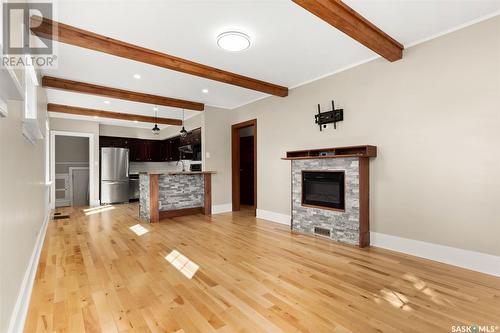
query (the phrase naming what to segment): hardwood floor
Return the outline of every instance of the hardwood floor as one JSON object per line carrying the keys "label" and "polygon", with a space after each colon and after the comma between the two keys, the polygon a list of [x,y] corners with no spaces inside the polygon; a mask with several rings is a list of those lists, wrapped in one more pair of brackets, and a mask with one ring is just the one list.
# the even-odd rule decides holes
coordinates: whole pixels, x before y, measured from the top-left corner
{"label": "hardwood floor", "polygon": [[500,325],[500,279],[447,265],[376,248],[360,249],[290,232],[288,227],[256,219],[247,211],[209,216],[200,215],[174,218],[157,224],[140,224],[150,232],[139,236],[129,228],[139,223],[136,204],[112,206],[88,210],[67,208],[57,210],[71,215],[70,219],[50,221],[34,286],[25,332],[303,332],[451,332],[452,325]]}

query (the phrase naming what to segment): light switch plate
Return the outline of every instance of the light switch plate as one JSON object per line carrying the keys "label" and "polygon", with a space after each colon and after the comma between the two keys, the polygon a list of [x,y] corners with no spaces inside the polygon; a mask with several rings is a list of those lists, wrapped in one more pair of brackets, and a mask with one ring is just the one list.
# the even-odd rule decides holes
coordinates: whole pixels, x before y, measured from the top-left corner
{"label": "light switch plate", "polygon": [[4,118],[8,116],[7,103],[0,99],[0,118]]}

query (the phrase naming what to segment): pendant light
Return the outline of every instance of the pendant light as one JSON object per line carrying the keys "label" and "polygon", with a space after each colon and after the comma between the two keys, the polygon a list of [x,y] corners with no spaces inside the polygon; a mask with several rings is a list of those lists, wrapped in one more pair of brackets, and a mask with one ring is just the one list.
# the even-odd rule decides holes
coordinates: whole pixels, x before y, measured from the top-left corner
{"label": "pendant light", "polygon": [[182,129],[180,131],[180,136],[182,137],[186,137],[188,133],[187,132],[185,129],[184,124],[184,108],[183,111],[182,116],[183,114],[182,121]]}
{"label": "pendant light", "polygon": [[152,127],[152,131],[154,135],[159,135],[160,131],[160,130],[157,124],[157,112],[158,108],[156,106],[154,107],[155,113],[155,124],[153,128]]}

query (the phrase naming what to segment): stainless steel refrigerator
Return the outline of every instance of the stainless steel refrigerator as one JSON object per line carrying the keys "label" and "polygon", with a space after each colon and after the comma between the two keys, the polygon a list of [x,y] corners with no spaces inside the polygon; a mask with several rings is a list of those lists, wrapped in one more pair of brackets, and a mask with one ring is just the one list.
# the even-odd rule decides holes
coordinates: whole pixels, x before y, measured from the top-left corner
{"label": "stainless steel refrigerator", "polygon": [[128,202],[129,198],[129,149],[121,148],[101,148],[101,204],[115,203]]}

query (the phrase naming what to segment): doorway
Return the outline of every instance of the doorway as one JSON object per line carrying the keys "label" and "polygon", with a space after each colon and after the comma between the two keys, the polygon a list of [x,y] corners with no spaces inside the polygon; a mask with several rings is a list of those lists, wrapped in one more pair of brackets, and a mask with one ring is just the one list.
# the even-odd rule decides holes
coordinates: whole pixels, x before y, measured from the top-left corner
{"label": "doorway", "polygon": [[52,182],[51,193],[51,204],[53,208],[58,207],[83,207],[92,205],[94,200],[93,193],[92,179],[93,175],[93,135],[85,133],[78,133],[55,131],[51,131],[50,153]]}
{"label": "doorway", "polygon": [[257,119],[247,121],[232,125],[232,211],[238,211],[244,209],[251,209],[255,212],[257,205]]}

